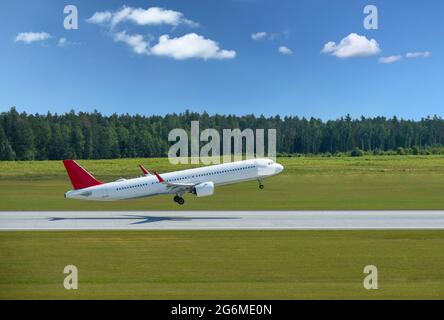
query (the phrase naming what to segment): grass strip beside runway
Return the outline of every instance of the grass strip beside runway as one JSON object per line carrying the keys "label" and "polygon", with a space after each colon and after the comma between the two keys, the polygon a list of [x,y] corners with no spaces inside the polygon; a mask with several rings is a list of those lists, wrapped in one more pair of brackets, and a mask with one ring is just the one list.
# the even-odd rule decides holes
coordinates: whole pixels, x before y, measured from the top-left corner
{"label": "grass strip beside runway", "polygon": [[[360,158],[345,157],[341,158],[281,158],[277,160],[285,166],[285,171],[280,175],[265,181],[265,190],[259,190],[256,181],[226,186],[217,187],[213,197],[197,198],[191,195],[186,195],[186,205],[181,207],[174,203],[170,195],[131,201],[103,203],[64,199],[64,193],[72,188],[61,161],[25,162],[0,162],[0,211],[73,211],[190,210],[440,210],[444,209],[444,156],[370,156]],[[78,161],[98,178],[106,182],[115,180],[121,177],[136,177],[142,175],[136,165],[141,162],[149,169],[165,172],[187,168],[189,166],[171,166],[167,159],[120,159],[114,160]]]}
{"label": "grass strip beside runway", "polygon": [[[305,299],[348,298],[352,299],[377,298],[389,299],[444,298],[444,231],[165,231],[131,232],[0,232],[0,299],[28,298],[33,299],[89,299],[93,298],[138,299]],[[63,288],[64,266],[74,264],[79,269],[79,291],[67,291]],[[377,265],[379,273],[379,290],[365,291],[362,284],[364,277],[363,270],[365,265]]]}

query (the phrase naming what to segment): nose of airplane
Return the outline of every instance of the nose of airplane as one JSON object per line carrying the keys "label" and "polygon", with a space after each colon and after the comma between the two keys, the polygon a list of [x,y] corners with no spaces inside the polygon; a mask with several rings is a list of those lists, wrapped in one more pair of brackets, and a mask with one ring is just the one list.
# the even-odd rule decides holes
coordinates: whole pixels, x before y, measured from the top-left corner
{"label": "nose of airplane", "polygon": [[284,169],[284,167],[280,164],[275,164],[275,168],[276,174],[277,174],[281,173]]}

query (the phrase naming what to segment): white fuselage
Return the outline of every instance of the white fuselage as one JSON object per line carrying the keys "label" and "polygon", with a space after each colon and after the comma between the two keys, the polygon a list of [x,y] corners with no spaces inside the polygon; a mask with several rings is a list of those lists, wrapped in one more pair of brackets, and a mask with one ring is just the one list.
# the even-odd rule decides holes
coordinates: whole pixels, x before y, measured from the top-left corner
{"label": "white fuselage", "polygon": [[260,180],[278,174],[284,170],[282,166],[269,159],[253,159],[248,160],[179,171],[161,174],[166,183],[159,182],[158,178],[154,175],[150,175],[138,178],[130,179],[121,179],[113,182],[78,190],[70,191],[64,195],[68,198],[101,201],[109,201],[124,200],[148,197],[164,194],[173,194],[177,191],[168,187],[167,183],[181,184],[195,184],[211,182],[216,186],[218,185],[231,184],[251,180]]}

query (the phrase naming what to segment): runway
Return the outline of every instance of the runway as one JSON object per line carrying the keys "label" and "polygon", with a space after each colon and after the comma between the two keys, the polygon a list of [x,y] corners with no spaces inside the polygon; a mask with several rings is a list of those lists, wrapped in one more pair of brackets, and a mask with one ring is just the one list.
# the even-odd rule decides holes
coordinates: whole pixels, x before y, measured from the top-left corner
{"label": "runway", "polygon": [[353,230],[420,229],[444,229],[444,211],[177,211],[137,212],[130,211],[126,212],[0,212],[0,231],[65,230]]}

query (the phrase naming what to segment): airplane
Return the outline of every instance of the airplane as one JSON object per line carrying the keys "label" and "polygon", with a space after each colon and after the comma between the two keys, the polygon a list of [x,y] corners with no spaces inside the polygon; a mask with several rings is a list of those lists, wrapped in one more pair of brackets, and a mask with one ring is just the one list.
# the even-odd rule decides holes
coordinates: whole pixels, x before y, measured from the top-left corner
{"label": "airplane", "polygon": [[139,165],[139,167],[145,176],[148,176],[152,174],[143,166],[143,165]]}
{"label": "airplane", "polygon": [[64,160],[63,162],[73,186],[74,190],[65,193],[65,198],[74,199],[100,201],[116,201],[150,197],[160,195],[174,195],[174,202],[183,206],[185,202],[183,196],[188,193],[201,197],[213,196],[216,186],[237,183],[252,180],[258,180],[260,189],[264,189],[263,180],[280,173],[285,169],[282,165],[268,159],[252,159],[228,163],[166,173],[161,175],[156,172],[151,173],[141,165],[139,166],[143,173],[143,177],[128,179],[119,179],[115,182],[105,183],[100,181],[73,160]]}

